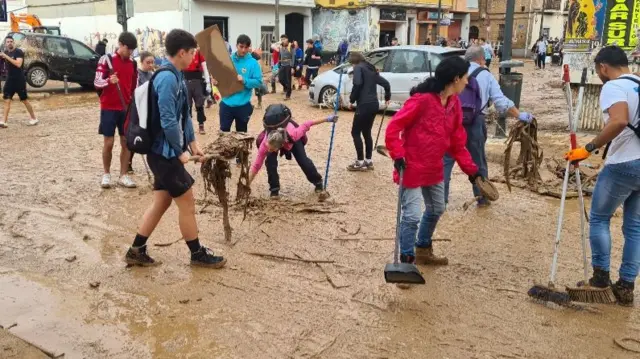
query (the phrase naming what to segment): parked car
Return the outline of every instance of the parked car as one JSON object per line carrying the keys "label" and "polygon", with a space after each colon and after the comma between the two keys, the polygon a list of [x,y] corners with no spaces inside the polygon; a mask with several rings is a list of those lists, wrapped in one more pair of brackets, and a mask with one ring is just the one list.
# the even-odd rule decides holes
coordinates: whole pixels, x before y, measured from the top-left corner
{"label": "parked car", "polygon": [[[100,56],[93,50],[81,42],[67,37],[37,33],[10,32],[9,34],[13,37],[17,47],[25,52],[24,67],[28,84],[33,87],[38,88],[42,87],[50,80],[63,81],[66,74],[69,82],[77,83],[87,89],[94,89],[93,83],[96,69]],[[0,47],[0,51],[4,51],[4,43]]]}
{"label": "parked car", "polygon": [[[391,88],[391,99],[390,110],[399,109],[409,97],[410,89],[429,77],[436,67],[443,59],[453,56],[464,56],[466,50],[458,48],[423,45],[400,46],[379,48],[365,54],[367,61],[374,65],[383,77],[389,81]],[[309,92],[310,102],[314,105],[319,105],[327,107],[334,107],[340,74],[342,72],[341,103],[347,104],[352,87],[352,65],[348,62],[321,74],[310,83]],[[384,89],[378,85],[378,97],[381,109],[384,105]]]}

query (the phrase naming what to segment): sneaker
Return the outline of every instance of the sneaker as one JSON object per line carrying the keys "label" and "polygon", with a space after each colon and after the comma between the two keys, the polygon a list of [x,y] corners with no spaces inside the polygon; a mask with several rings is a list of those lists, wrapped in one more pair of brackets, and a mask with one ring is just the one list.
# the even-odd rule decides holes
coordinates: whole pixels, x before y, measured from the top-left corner
{"label": "sneaker", "polygon": [[226,259],[221,256],[215,256],[213,251],[202,245],[199,250],[191,254],[191,266],[199,266],[217,269],[224,267],[226,263]]}
{"label": "sneaker", "polygon": [[415,262],[419,264],[426,265],[448,265],[448,258],[444,257],[438,257],[433,254],[433,250],[432,246],[423,248],[420,247],[416,247],[416,253]]}
{"label": "sneaker", "polygon": [[284,99],[284,101],[289,101],[290,99],[290,97],[285,96]]}
{"label": "sneaker", "polygon": [[102,178],[101,185],[101,187],[106,189],[111,187],[111,175],[109,174],[104,174]]}
{"label": "sneaker", "polygon": [[131,162],[128,167],[127,173],[130,174],[134,174],[134,171],[132,167],[132,166]]}
{"label": "sneaker", "polygon": [[618,303],[623,306],[633,306],[634,298],[634,283],[625,281],[620,278],[616,283],[612,285],[612,289]]}
{"label": "sneaker", "polygon": [[203,135],[207,133],[206,132],[205,129],[204,124],[199,124],[199,134]]}
{"label": "sneaker", "polygon": [[130,247],[126,254],[125,258],[125,262],[129,265],[135,265],[148,267],[153,266],[157,266],[163,263],[159,261],[156,261],[148,255],[146,251],[147,247],[146,245],[136,248]]}
{"label": "sneaker", "polygon": [[28,123],[29,126],[34,126],[38,124],[39,122],[39,120],[34,118],[35,119],[31,119]]}
{"label": "sneaker", "polygon": [[356,160],[354,163],[350,164],[347,168],[348,171],[366,171],[368,170],[364,162],[365,161],[360,161]]}
{"label": "sneaker", "polygon": [[8,126],[8,124],[3,121],[0,121],[0,128],[7,128]]}
{"label": "sneaker", "polygon": [[320,193],[324,192],[324,186],[322,182],[315,184],[315,193]]}
{"label": "sneaker", "polygon": [[280,200],[281,198],[279,194],[279,191],[275,190],[277,191],[270,191],[270,199],[273,200]]}
{"label": "sneaker", "polygon": [[118,185],[122,186],[126,188],[135,188],[137,187],[135,182],[127,175],[123,175],[125,176],[121,176],[118,181]]}
{"label": "sneaker", "polygon": [[366,160],[365,160],[364,164],[367,169],[371,171],[375,169],[374,168],[373,161],[370,159]]}

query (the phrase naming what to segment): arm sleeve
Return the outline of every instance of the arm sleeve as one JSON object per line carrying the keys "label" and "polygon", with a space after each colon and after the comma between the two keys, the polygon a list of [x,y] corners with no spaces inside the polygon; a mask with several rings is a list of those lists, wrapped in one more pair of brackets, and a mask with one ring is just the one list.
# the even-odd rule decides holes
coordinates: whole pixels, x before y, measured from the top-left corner
{"label": "arm sleeve", "polygon": [[313,124],[313,121],[306,121],[300,125],[296,128],[296,127],[292,125],[288,125],[287,130],[288,134],[294,142],[299,140],[309,131]]}
{"label": "arm sleeve", "polygon": [[390,87],[390,83],[384,78],[378,74],[377,73],[376,79],[376,83],[384,88],[385,94],[385,101],[389,101],[391,97]]}
{"label": "arm sleeve", "polygon": [[386,128],[385,137],[385,143],[390,153],[391,158],[394,159],[404,158],[405,154],[403,133],[405,129],[418,119],[421,114],[421,107],[419,101],[414,98],[409,98],[401,109],[393,117]]}
{"label": "arm sleeve", "polygon": [[161,125],[166,139],[170,147],[175,151],[177,156],[180,156],[183,152],[181,140],[182,134],[180,129],[180,125],[178,121],[178,114],[176,113],[177,101],[178,82],[176,76],[168,70],[157,75],[153,82],[154,88],[158,96],[158,105]]}
{"label": "arm sleeve", "polygon": [[253,162],[250,169],[251,173],[256,174],[259,172],[263,165],[268,152],[267,147],[267,143],[266,138],[265,138],[260,145],[256,157]]}
{"label": "arm sleeve", "polygon": [[505,96],[501,90],[499,84],[492,74],[486,71],[484,71],[477,76],[483,76],[487,78],[490,83],[489,94],[489,98],[493,103],[499,113],[504,113],[510,109],[510,108],[515,106],[514,102]]}
{"label": "arm sleeve", "polygon": [[352,91],[350,95],[350,103],[355,103],[359,97],[363,83],[363,80],[362,76],[363,76],[361,68],[359,66],[355,66],[354,68],[353,75],[353,84]]}
{"label": "arm sleeve", "polygon": [[451,135],[449,152],[456,161],[465,174],[470,176],[475,174],[478,172],[478,168],[474,162],[467,148],[466,149],[467,136],[466,131],[462,125],[462,112],[459,102],[454,114],[455,126]]}
{"label": "arm sleeve", "polygon": [[186,111],[187,115],[187,118],[185,123],[184,134],[186,142],[186,144],[190,144],[192,142],[196,140],[195,133],[193,126],[191,113],[190,111]]}
{"label": "arm sleeve", "polygon": [[204,80],[206,84],[210,84],[210,76],[206,65],[206,61],[205,61],[201,64],[203,75],[203,80]]}
{"label": "arm sleeve", "polygon": [[100,59],[97,66],[94,81],[94,86],[99,89],[102,89],[107,87],[109,83],[107,79],[109,71],[108,66],[106,62],[107,55],[103,55]]}
{"label": "arm sleeve", "polygon": [[623,88],[614,82],[609,82],[602,87],[600,98],[600,105],[603,112],[607,113],[610,107],[619,102],[627,102],[627,95]]}
{"label": "arm sleeve", "polygon": [[263,83],[262,74],[260,66],[258,62],[254,60],[252,66],[249,76],[245,77],[244,81],[245,85],[245,88],[251,89],[260,88]]}

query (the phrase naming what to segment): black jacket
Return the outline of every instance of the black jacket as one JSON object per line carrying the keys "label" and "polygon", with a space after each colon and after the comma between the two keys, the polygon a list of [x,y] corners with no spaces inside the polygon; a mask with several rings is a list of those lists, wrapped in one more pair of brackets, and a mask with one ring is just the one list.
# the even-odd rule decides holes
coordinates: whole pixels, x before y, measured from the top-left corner
{"label": "black jacket", "polygon": [[377,85],[381,85],[384,89],[385,93],[385,101],[389,101],[391,96],[389,82],[381,76],[373,65],[365,61],[353,67],[353,86],[350,98],[350,103],[364,104],[378,102],[377,93]]}
{"label": "black jacket", "polygon": [[95,52],[99,55],[101,56],[105,55],[106,51],[106,44],[103,42],[105,41],[99,41],[95,48]]}

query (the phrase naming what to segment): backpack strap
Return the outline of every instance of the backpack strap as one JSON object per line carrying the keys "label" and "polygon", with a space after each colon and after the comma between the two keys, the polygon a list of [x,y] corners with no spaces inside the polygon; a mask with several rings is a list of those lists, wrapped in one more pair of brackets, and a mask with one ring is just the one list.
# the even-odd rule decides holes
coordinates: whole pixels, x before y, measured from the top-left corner
{"label": "backpack strap", "polygon": [[[635,83],[640,87],[640,80],[630,76],[620,76],[615,80],[624,79],[631,81]],[[635,132],[637,135],[639,128],[639,126],[634,126],[628,122],[627,127],[629,128]],[[636,113],[636,119],[640,117],[640,90],[639,93],[639,98],[638,107]]]}
{"label": "backpack strap", "polygon": [[481,66],[476,69],[470,74],[470,77],[476,78],[482,71],[490,71],[485,67],[483,67]]}

